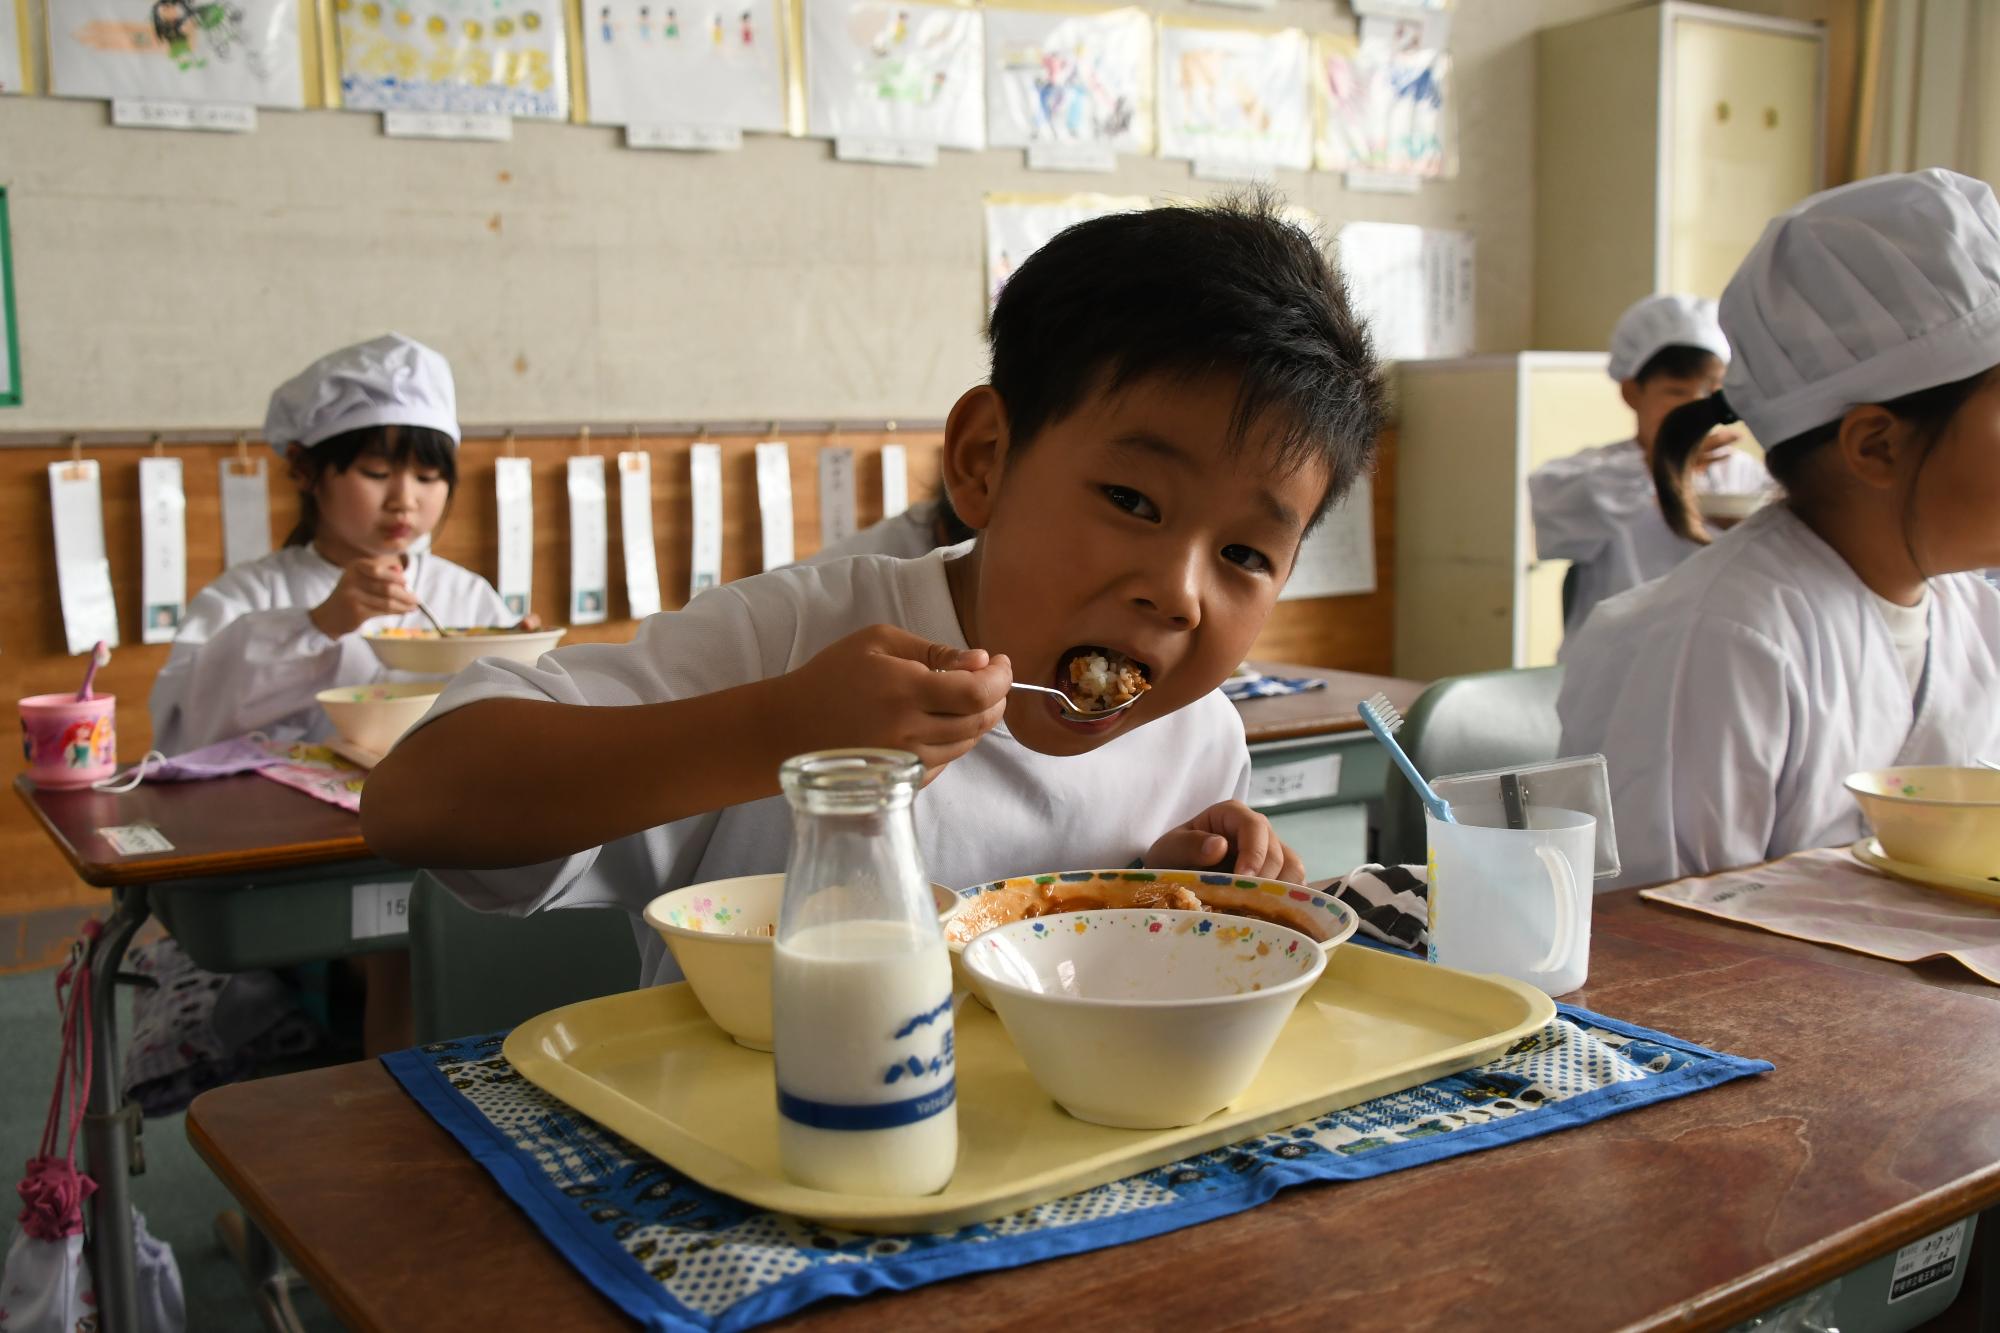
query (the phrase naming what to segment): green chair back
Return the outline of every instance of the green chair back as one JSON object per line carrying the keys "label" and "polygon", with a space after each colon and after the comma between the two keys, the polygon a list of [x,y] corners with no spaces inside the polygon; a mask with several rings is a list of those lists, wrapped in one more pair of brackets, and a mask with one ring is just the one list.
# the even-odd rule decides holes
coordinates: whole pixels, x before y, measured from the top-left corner
{"label": "green chair back", "polygon": [[415,1040],[422,1043],[500,1030],[562,1005],[634,989],[639,985],[640,958],[629,915],[611,907],[546,911],[520,917],[474,911],[461,903],[427,871],[418,875],[410,893],[410,939]]}
{"label": "green chair back", "polygon": [[[1555,707],[1564,672],[1560,666],[1490,672],[1435,681],[1413,705],[1397,738],[1426,779],[1514,765],[1544,762],[1558,757],[1561,730]],[[1388,773],[1379,855],[1384,864],[1423,864],[1427,858],[1427,838],[1421,801],[1397,769]]]}

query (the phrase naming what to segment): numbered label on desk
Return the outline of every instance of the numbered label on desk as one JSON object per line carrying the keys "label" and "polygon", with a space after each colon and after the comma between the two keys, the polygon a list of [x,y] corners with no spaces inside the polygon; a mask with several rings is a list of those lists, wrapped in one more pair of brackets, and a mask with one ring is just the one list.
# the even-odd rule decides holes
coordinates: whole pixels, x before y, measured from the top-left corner
{"label": "numbered label on desk", "polygon": [[173,851],[174,846],[158,829],[150,825],[136,825],[99,827],[98,832],[120,856],[125,857]]}
{"label": "numbered label on desk", "polygon": [[1342,755],[1335,753],[1257,768],[1252,772],[1248,802],[1254,809],[1331,798],[1339,791]]}
{"label": "numbered label on desk", "polygon": [[1950,1279],[1957,1270],[1967,1227],[1966,1220],[1904,1247],[1897,1252],[1887,1301],[1892,1305],[1927,1288]]}
{"label": "numbered label on desk", "polygon": [[409,899],[414,881],[403,882],[355,884],[352,890],[351,939],[357,940],[408,934]]}

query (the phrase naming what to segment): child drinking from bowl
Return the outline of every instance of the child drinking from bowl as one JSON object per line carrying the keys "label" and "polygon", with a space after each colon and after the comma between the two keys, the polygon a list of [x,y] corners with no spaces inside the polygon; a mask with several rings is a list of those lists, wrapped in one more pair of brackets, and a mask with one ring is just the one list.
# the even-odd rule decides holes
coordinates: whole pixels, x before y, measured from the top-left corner
{"label": "child drinking from bowl", "polygon": [[279,739],[323,740],[332,729],[314,699],[319,690],[391,678],[360,633],[394,626],[423,628],[419,599],[447,626],[491,626],[515,621],[485,579],[420,548],[448,512],[455,485],[459,429],[451,370],[441,354],[413,340],[390,334],[328,354],[274,391],[264,425],[267,442],[288,464],[301,498],[301,520],[278,552],[227,570],[193,600],[150,697],[155,746],[173,755],[257,730]]}
{"label": "child drinking from bowl", "polygon": [[1863,833],[1861,813],[1842,783],[1854,771],[1923,764],[1966,764],[2000,750],[2000,592],[1974,573],[2000,560],[2000,211],[1988,185],[1947,171],[1871,178],[1814,197],[1771,222],[1724,292],[1719,318],[1736,355],[1722,390],[1677,409],[1663,421],[1654,453],[1662,506],[1672,528],[1700,542],[1708,537],[1689,501],[1687,477],[1704,437],[1739,418],[1767,445],[1767,467],[1787,493],[1660,580],[1603,604],[1570,649],[1560,702],[1563,753],[1607,756],[1626,884],[1722,871],[1804,849],[1851,843]]}
{"label": "child drinking from bowl", "polygon": [[[634,914],[665,888],[785,867],[790,821],[776,778],[788,755],[839,747],[882,746],[915,752],[932,779],[914,807],[922,854],[932,879],[960,887],[1021,872],[1148,863],[1299,879],[1300,861],[1245,804],[1249,761],[1239,716],[1217,689],[1257,638],[1309,530],[1369,463],[1384,414],[1384,384],[1365,329],[1317,243],[1263,200],[1105,217],[1072,227],[1023,263],[990,319],[991,379],[961,396],[948,415],[941,467],[953,510],[978,536],[913,560],[874,556],[782,569],[722,587],[644,623],[632,643],[559,649],[534,667],[486,662],[463,674],[369,780],[363,830],[381,855],[434,868],[472,906],[512,910],[613,903]],[[1070,688],[1070,661],[1112,655],[1142,672],[1148,687],[1132,707],[1107,718],[1070,719],[1048,695],[1009,691],[1014,680]],[[639,931],[648,982],[676,975],[656,935]]]}

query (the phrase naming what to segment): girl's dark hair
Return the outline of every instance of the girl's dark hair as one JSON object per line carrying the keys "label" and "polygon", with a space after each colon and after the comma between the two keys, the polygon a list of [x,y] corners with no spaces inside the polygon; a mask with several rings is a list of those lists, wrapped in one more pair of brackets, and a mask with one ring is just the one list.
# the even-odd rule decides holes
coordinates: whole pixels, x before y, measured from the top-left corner
{"label": "girl's dark hair", "polygon": [[450,435],[433,428],[403,425],[362,427],[330,437],[303,451],[303,459],[298,462],[307,483],[300,496],[300,519],[283,544],[288,547],[305,546],[315,539],[319,518],[315,489],[329,469],[344,475],[362,455],[378,457],[394,465],[437,471],[448,486],[448,494],[456,492],[456,447]]}
{"label": "girl's dark hair", "polygon": [[[1655,440],[1652,468],[1662,514],[1670,530],[1687,539],[1705,545],[1712,540],[1695,504],[1693,487],[1698,447],[1713,429],[1739,420],[1722,392],[1677,407],[1663,419]],[[1877,404],[1899,419],[1914,426],[1925,447],[1920,469],[1953,417],[1992,372],[1984,371],[1964,379],[1926,388]],[[1771,477],[1788,491],[1796,491],[1808,457],[1838,437],[1841,417],[1766,448],[1765,463]]]}

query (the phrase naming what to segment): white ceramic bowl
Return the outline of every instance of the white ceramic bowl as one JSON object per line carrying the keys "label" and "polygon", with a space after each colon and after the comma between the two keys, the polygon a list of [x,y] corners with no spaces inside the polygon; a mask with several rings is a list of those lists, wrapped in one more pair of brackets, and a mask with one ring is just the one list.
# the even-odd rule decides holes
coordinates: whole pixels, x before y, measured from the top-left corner
{"label": "white ceramic bowl", "polygon": [[1750,492],[1746,493],[1697,491],[1695,498],[1697,510],[1705,519],[1739,521],[1747,518],[1768,503],[1771,497],[1768,492]]}
{"label": "white ceramic bowl", "polygon": [[1122,1128],[1155,1129],[1195,1124],[1229,1105],[1248,1088],[1303,994],[1322,974],[1328,957],[1308,935],[1266,922],[1200,912],[1105,909],[1035,918],[988,930],[965,946],[964,964],[980,981],[1034,1079],[1070,1114],[1085,1121]]}
{"label": "white ceramic bowl", "polygon": [[[738,1043],[753,1050],[770,1051],[772,1039],[771,961],[773,940],[782,904],[784,875],[766,873],[687,886],[655,897],[645,908],[644,917],[666,943],[696,997],[711,1019]],[[941,920],[958,906],[959,897],[943,885],[931,886]]]}
{"label": "white ceramic bowl", "polygon": [[1317,940],[1325,953],[1354,935],[1359,923],[1356,913],[1330,894],[1285,882],[1207,872],[1171,870],[1099,870],[1061,872],[1000,880],[961,891],[964,903],[945,920],[945,937],[952,954],[956,985],[969,991],[981,1004],[992,1007],[979,979],[963,966],[964,945],[985,930],[1030,916],[1078,910],[1124,908],[1173,909],[1179,890],[1192,894],[1211,912],[1266,920],[1295,929]]}
{"label": "white ceramic bowl", "polygon": [[1848,776],[1845,786],[1856,796],[1885,853],[1892,859],[1916,866],[1981,879],[2000,875],[2000,771],[1976,767],[1914,766],[1861,772]]}
{"label": "white ceramic bowl", "polygon": [[376,755],[385,754],[428,710],[440,693],[438,682],[420,681],[337,687],[322,691],[314,696],[341,736],[351,744]]}
{"label": "white ceramic bowl", "polygon": [[454,675],[482,657],[494,657],[531,664],[559,643],[566,632],[565,627],[528,632],[496,631],[439,636],[433,631],[400,630],[392,634],[374,633],[363,635],[383,664],[391,669],[427,675]]}

